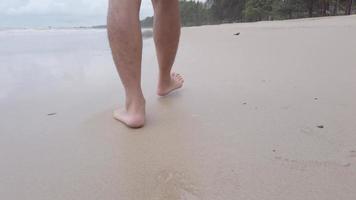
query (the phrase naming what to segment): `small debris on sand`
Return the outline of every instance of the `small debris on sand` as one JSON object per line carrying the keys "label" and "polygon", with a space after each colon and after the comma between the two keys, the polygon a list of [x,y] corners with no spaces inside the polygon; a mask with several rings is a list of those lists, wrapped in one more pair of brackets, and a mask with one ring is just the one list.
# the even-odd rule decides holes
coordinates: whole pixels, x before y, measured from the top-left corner
{"label": "small debris on sand", "polygon": [[50,116],[53,116],[57,114],[58,113],[50,113],[46,115]]}
{"label": "small debris on sand", "polygon": [[240,32],[238,32],[233,35],[237,36],[240,35]]}
{"label": "small debris on sand", "polygon": [[344,167],[348,167],[351,166],[351,163],[347,163],[343,164]]}
{"label": "small debris on sand", "polygon": [[321,125],[316,126],[321,129],[324,128],[324,127],[325,126]]}

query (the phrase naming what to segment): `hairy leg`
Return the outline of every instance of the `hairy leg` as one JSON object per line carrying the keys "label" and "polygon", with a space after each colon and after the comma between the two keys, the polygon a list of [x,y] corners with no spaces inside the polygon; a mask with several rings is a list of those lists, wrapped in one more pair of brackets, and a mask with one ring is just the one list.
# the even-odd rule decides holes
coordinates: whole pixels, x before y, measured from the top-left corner
{"label": "hairy leg", "polygon": [[180,74],[170,72],[173,66],[177,51],[179,42],[181,25],[180,21],[179,4],[179,0],[152,0],[153,5],[154,9],[154,39],[156,47],[157,55],[159,66],[159,77],[157,95],[164,96],[177,89],[182,87],[184,80]]}
{"label": "hairy leg", "polygon": [[108,37],[114,61],[125,90],[126,98],[126,103],[125,107],[114,111],[114,117],[128,126],[134,128],[143,127],[145,120],[145,102],[141,87],[141,70],[142,48],[142,40],[140,23],[139,18],[139,13],[141,0],[109,0],[108,23]]}

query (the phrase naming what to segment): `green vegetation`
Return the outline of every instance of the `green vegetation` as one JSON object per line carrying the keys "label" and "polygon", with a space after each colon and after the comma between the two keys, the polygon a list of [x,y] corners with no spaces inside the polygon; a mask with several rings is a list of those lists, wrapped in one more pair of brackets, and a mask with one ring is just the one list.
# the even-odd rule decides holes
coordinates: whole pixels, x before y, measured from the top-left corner
{"label": "green vegetation", "polygon": [[143,28],[152,27],[153,23],[153,17],[148,17],[143,20],[141,20],[141,27]]}
{"label": "green vegetation", "polygon": [[[236,22],[247,22],[265,20],[286,19],[290,19],[308,17],[331,16],[340,15],[351,15],[355,9],[356,0],[208,0],[204,3],[196,1],[181,0],[180,3],[180,8],[182,23],[183,26],[190,26],[225,23]],[[153,17],[150,17],[143,20],[141,24],[145,27],[150,27],[153,23]]]}

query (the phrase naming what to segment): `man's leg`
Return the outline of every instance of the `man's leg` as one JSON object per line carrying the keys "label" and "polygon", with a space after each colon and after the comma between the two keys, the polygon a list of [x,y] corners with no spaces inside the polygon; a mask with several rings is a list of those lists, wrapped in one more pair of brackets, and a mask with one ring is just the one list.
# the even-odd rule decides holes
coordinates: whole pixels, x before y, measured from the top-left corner
{"label": "man's leg", "polygon": [[159,78],[157,94],[161,96],[164,96],[177,89],[182,87],[184,81],[181,75],[175,73],[171,73],[172,66],[173,66],[178,47],[179,42],[181,23],[180,25],[179,0],[152,0],[153,5],[154,9],[154,39],[156,47],[157,55],[159,66]]}
{"label": "man's leg", "polygon": [[114,111],[114,117],[128,126],[134,128],[142,127],[144,125],[145,117],[145,100],[141,88],[141,70],[142,48],[142,40],[140,23],[139,18],[139,13],[141,0],[109,0],[108,25],[108,35],[114,61],[124,87],[126,96],[126,107],[118,110]]}

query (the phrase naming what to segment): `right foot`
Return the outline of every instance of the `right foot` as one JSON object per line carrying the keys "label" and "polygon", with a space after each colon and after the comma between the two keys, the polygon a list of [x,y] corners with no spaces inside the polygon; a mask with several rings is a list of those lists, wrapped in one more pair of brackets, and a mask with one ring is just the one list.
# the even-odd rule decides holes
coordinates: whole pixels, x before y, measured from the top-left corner
{"label": "right foot", "polygon": [[145,122],[145,104],[144,102],[142,103],[131,104],[125,107],[127,108],[120,108],[114,111],[113,113],[113,117],[117,120],[123,123],[127,126],[131,128],[140,128],[144,126]]}
{"label": "right foot", "polygon": [[157,93],[159,96],[165,96],[174,91],[182,87],[184,82],[184,81],[183,77],[179,74],[175,73],[172,73],[169,80],[165,81],[160,81],[158,88]]}

